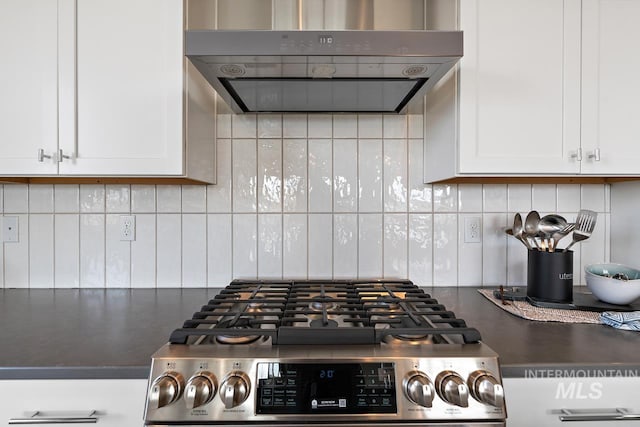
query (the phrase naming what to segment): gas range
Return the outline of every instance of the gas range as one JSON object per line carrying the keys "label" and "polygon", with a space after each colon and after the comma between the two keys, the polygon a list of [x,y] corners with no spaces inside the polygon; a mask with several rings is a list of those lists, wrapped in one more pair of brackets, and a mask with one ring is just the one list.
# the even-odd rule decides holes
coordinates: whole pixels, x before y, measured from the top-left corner
{"label": "gas range", "polygon": [[311,423],[321,425],[360,425],[380,422],[389,425],[432,425],[505,426],[506,415],[498,356],[481,341],[480,334],[418,287],[406,280],[305,281],[245,281],[235,280],[171,334],[170,341],[153,355],[145,412],[145,425],[303,425]]}

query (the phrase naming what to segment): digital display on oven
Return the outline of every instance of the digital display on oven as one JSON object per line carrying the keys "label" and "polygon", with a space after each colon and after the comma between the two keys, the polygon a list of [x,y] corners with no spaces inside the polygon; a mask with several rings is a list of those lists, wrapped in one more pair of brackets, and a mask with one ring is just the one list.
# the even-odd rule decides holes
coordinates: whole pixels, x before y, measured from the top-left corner
{"label": "digital display on oven", "polygon": [[329,363],[325,364],[283,363],[258,363],[256,413],[261,414],[350,414],[373,413],[397,413],[394,363]]}

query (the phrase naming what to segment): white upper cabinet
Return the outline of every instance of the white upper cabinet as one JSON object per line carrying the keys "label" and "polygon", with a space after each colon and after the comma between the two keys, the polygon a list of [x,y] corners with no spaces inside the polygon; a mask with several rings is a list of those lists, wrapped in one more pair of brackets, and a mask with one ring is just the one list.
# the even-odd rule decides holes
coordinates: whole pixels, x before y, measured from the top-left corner
{"label": "white upper cabinet", "polygon": [[56,1],[48,0],[1,0],[0,5],[0,55],[2,62],[0,69],[0,174],[49,174],[57,172],[57,165],[51,160],[57,148],[58,132],[58,76],[57,53],[58,26]]}
{"label": "white upper cabinet", "polygon": [[638,43],[640,39],[640,0],[582,0],[582,147],[583,151],[582,172],[588,174],[631,174],[636,175],[640,174],[640,121],[637,116],[640,88],[638,73],[640,69],[640,59]]}

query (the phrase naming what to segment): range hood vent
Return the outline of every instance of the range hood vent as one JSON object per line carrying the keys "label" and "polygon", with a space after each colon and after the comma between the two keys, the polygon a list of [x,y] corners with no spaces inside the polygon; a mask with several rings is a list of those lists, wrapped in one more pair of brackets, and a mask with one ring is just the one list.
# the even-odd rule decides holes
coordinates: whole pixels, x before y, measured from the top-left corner
{"label": "range hood vent", "polygon": [[343,31],[199,30],[186,32],[186,56],[236,113],[348,113],[404,113],[412,99],[419,100],[463,55],[463,40],[461,31],[381,31],[365,30]]}

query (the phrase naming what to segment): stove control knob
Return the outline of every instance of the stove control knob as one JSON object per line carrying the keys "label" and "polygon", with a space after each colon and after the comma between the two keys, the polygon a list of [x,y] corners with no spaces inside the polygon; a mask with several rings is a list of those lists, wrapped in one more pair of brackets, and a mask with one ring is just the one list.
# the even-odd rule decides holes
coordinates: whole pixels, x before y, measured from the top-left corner
{"label": "stove control knob", "polygon": [[443,371],[436,377],[436,389],[438,394],[442,399],[451,404],[462,407],[468,407],[468,402],[469,390],[462,377],[461,377],[456,373],[452,371]]}
{"label": "stove control knob", "polygon": [[431,407],[435,394],[434,388],[432,382],[423,372],[417,371],[411,371],[405,378],[403,382],[403,386],[406,397],[412,402],[423,407]]}
{"label": "stove control knob", "polygon": [[219,394],[226,408],[229,409],[240,405],[248,398],[250,391],[250,381],[247,375],[240,371],[236,371],[229,374],[222,383]]}
{"label": "stove control knob", "polygon": [[504,393],[502,385],[499,382],[492,374],[484,370],[478,370],[470,373],[467,383],[473,397],[480,402],[500,408],[504,406]]}
{"label": "stove control knob", "polygon": [[173,371],[169,371],[164,373],[153,381],[149,395],[149,408],[158,409],[174,402],[180,398],[184,388],[184,379],[181,374]]}
{"label": "stove control knob", "polygon": [[197,373],[190,378],[187,383],[185,388],[184,397],[185,402],[188,409],[193,409],[208,403],[214,398],[217,387],[217,382],[215,377],[212,373],[205,371]]}

